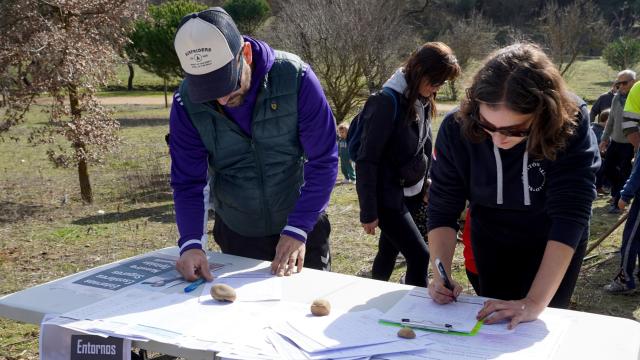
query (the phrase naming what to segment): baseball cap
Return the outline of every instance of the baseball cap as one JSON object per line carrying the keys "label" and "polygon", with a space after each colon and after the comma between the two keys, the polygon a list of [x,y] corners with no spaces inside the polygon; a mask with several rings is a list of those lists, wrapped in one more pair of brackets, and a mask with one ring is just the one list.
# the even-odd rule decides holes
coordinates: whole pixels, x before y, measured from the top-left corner
{"label": "baseball cap", "polygon": [[191,101],[198,103],[208,102],[225,96],[236,90],[240,74],[238,63],[238,56],[244,41],[233,20],[225,10],[219,7],[214,7],[203,11],[186,15],[180,22],[174,41],[174,46],[187,81],[187,88]]}

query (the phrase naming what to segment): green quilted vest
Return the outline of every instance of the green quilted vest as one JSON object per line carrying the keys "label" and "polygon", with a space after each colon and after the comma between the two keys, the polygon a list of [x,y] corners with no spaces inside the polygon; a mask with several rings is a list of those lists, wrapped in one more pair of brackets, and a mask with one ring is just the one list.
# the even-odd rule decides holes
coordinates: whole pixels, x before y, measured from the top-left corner
{"label": "green quilted vest", "polygon": [[296,204],[303,181],[303,151],[298,139],[298,91],[304,64],[298,56],[276,50],[275,62],[261,84],[251,86],[260,86],[253,111],[252,128],[252,137],[248,137],[235,122],[210,105],[191,103],[184,80],[180,88],[180,93],[185,107],[193,124],[199,133],[209,153],[209,167],[214,177],[212,195],[216,212],[232,230],[244,236],[256,237],[277,234],[286,226],[288,215]]}

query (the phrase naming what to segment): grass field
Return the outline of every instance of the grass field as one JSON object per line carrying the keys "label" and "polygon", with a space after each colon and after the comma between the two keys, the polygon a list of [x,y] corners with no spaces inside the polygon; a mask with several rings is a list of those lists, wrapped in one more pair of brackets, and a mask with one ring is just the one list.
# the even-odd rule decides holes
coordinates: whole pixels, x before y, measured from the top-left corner
{"label": "grass field", "polygon": [[[95,204],[85,205],[79,200],[76,169],[54,169],[46,159],[45,146],[32,146],[23,140],[15,141],[6,136],[0,144],[0,296],[89,268],[152,250],[174,245],[178,235],[174,221],[174,213],[168,181],[169,160],[163,136],[167,132],[168,112],[162,105],[118,105],[113,107],[121,124],[122,145],[102,164],[91,167],[90,172],[95,198]],[[328,211],[332,224],[333,271],[349,274],[360,274],[369,270],[378,244],[374,237],[364,235],[359,224],[357,196],[353,185],[338,185],[333,191]],[[640,319],[640,294],[628,296],[613,296],[605,294],[601,289],[615,273],[617,266],[616,252],[620,243],[622,226],[586,259],[571,305],[573,309],[631,318]],[[0,318],[0,359],[38,359],[38,327]],[[598,59],[578,63],[569,83],[577,94],[592,100],[606,89],[612,76]],[[605,212],[606,198],[601,197],[594,203],[591,239],[595,241],[618,217]],[[24,138],[31,128],[39,126],[46,121],[46,116],[34,108],[28,122],[12,130],[12,135]],[[453,275],[458,281],[467,284],[459,245],[455,258]],[[405,268],[400,261],[391,281],[397,281]],[[139,96],[143,93],[117,95]]]}

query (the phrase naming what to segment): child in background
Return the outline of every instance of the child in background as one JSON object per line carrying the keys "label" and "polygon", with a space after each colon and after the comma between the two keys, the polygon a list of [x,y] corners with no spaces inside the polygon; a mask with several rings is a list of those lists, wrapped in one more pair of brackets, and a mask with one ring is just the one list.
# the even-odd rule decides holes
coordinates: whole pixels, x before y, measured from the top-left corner
{"label": "child in background", "polygon": [[[635,198],[629,211],[629,215],[625,224],[620,252],[621,257],[620,270],[610,284],[605,285],[604,290],[609,293],[614,294],[627,294],[635,291],[636,287],[633,274],[636,267],[636,260],[640,252],[640,234],[638,227],[640,220],[640,206],[638,198],[640,190],[640,167],[636,163],[631,174],[620,193],[621,197],[617,205],[620,210],[624,210],[633,197]],[[637,153],[636,160],[640,154]]]}
{"label": "child in background", "polygon": [[606,109],[602,111],[598,117],[598,122],[592,122],[591,127],[598,141],[598,143],[600,143],[604,129],[606,125],[610,113],[610,109]]}
{"label": "child in background", "polygon": [[356,183],[356,177],[355,173],[349,154],[348,146],[347,141],[347,135],[349,127],[345,124],[340,124],[338,127],[338,148],[341,167],[341,171],[345,178],[344,183]]}
{"label": "child in background", "polygon": [[[600,144],[603,132],[610,114],[610,109],[604,109],[598,117],[598,122],[594,122],[591,124],[591,128],[596,136],[597,141]],[[604,177],[604,168],[602,165],[596,174],[596,189],[599,194],[604,194],[606,193],[603,187],[605,178]],[[601,156],[604,162],[604,153],[601,152]]]}

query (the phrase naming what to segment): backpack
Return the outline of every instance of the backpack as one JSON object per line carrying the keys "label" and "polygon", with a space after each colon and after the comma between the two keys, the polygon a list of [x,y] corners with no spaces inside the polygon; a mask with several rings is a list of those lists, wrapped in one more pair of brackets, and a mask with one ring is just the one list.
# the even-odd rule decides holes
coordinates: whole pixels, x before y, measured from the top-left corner
{"label": "backpack", "polygon": [[[362,121],[360,121],[361,110],[352,120],[349,127],[346,140],[350,159],[355,162],[358,157],[361,144],[361,138],[363,130],[364,125]],[[395,91],[387,87],[383,87],[381,92],[385,93],[390,96],[393,100],[394,108],[394,113],[393,120],[394,122],[397,115],[397,100]]]}

